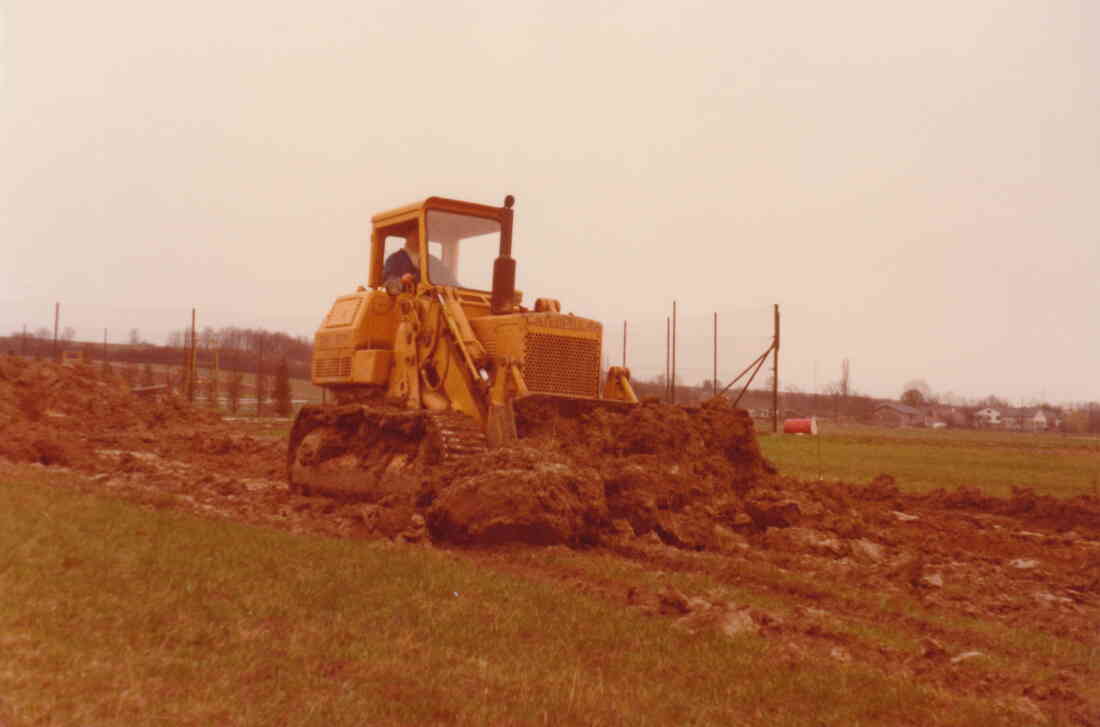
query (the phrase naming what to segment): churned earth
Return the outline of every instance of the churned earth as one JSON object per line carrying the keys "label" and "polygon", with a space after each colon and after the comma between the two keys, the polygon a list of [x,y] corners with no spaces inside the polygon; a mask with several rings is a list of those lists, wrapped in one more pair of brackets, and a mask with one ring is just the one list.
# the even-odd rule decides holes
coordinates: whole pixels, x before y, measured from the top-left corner
{"label": "churned earth", "polygon": [[[756,638],[764,640],[778,667],[815,659],[864,664],[956,694],[997,699],[1027,722],[1100,725],[1100,499],[1086,496],[1061,501],[1020,490],[1008,498],[990,498],[973,489],[917,495],[901,492],[887,473],[868,483],[806,483],[782,476],[761,457],[748,415],[719,404],[690,410],[651,402],[627,411],[592,410],[568,417],[536,406],[519,410],[522,445],[465,458],[445,467],[390,467],[379,496],[355,503],[292,494],[286,484],[286,424],[226,421],[162,391],[136,396],[122,381],[97,368],[0,357],[0,478],[22,462],[73,469],[82,489],[154,506],[327,537],[390,539],[412,545],[443,547],[502,571],[556,583],[648,613],[700,638]],[[1015,630],[1027,631],[1029,638],[1011,638]]]}

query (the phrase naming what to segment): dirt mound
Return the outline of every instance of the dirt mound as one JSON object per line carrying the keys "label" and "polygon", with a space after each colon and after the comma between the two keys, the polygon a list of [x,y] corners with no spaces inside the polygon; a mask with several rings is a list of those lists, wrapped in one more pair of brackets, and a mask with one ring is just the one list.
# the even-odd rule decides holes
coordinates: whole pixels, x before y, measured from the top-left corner
{"label": "dirt mound", "polygon": [[653,402],[618,410],[577,403],[578,411],[562,411],[561,406],[535,400],[516,408],[521,445],[469,458],[448,467],[428,468],[417,503],[426,510],[427,527],[433,538],[461,544],[489,545],[510,541],[544,544],[591,544],[608,538],[650,536],[677,547],[692,549],[722,549],[734,538],[734,530],[751,528],[743,497],[775,472],[762,458],[748,413],[720,404],[688,409]]}
{"label": "dirt mound", "polygon": [[121,379],[90,365],[63,366],[50,361],[32,360],[9,355],[0,357],[0,456],[15,460],[83,467],[95,460],[95,450],[113,432],[146,432],[180,424],[197,425],[221,420],[216,414],[193,408],[176,395],[166,392],[150,397],[137,397]]}
{"label": "dirt mound", "polygon": [[[762,458],[749,415],[720,402],[692,409],[653,402],[630,408],[610,409],[578,403],[574,412],[537,400],[516,408],[522,445],[468,458],[457,465],[430,468],[424,473],[418,501],[433,540],[486,546],[507,541],[547,544],[627,543],[639,538],[685,550],[724,552],[744,548],[751,542],[765,548],[822,550],[821,542],[843,555],[877,545],[855,544],[890,528],[894,522],[888,502],[899,495],[891,478],[885,476],[862,488],[838,483],[807,483],[781,476]],[[797,528],[808,544],[787,542],[773,531]]]}
{"label": "dirt mound", "polygon": [[424,490],[420,503],[431,503],[427,513],[427,524],[433,537],[460,544],[497,544],[507,542],[523,542],[533,544],[579,544],[597,542],[599,529],[608,523],[607,509],[599,473],[594,468],[577,465],[564,456],[529,447],[518,447],[493,452],[466,461],[446,473],[446,481],[435,483],[439,490]]}
{"label": "dirt mound", "polygon": [[728,481],[735,489],[744,492],[751,488],[759,478],[774,471],[761,454],[755,435],[751,418],[746,411],[731,407],[724,398],[691,409],[652,401],[620,410],[597,407],[585,413],[583,403],[575,404],[581,411],[563,411],[559,405],[535,399],[517,404],[517,428],[521,437],[546,450],[561,452],[581,463],[595,466],[612,461],[627,461],[635,457],[649,455],[650,459],[637,461],[649,464],[654,456],[663,464],[677,467],[689,475]]}

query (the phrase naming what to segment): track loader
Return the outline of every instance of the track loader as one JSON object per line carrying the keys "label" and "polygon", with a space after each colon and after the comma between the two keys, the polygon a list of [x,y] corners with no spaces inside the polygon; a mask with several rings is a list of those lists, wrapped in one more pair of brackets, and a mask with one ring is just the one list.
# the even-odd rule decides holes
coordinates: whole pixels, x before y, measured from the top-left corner
{"label": "track loader", "polygon": [[289,482],[293,492],[372,499],[374,486],[387,474],[422,463],[437,463],[508,444],[517,438],[516,407],[533,403],[539,412],[549,408],[572,415],[597,407],[627,407],[638,403],[627,369],[614,366],[601,378],[602,324],[561,311],[559,301],[540,297],[528,308],[515,287],[516,263],[512,253],[513,198],[509,195],[500,207],[435,197],[373,216],[368,286],[337,298],[315,334],[311,381],[324,389],[329,403],[302,407],[291,430],[288,455]]}

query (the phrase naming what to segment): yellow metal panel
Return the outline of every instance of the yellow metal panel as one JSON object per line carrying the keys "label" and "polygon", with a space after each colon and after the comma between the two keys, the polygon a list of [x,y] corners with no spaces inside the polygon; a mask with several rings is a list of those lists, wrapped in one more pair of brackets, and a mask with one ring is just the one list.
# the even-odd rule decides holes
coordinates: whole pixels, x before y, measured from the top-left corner
{"label": "yellow metal panel", "polygon": [[387,384],[394,358],[392,350],[375,349],[356,351],[353,356],[351,368],[351,378],[353,383],[383,385]]}
{"label": "yellow metal panel", "polygon": [[341,298],[337,300],[324,320],[323,327],[347,326],[353,322],[361,301],[361,296],[358,296]]}
{"label": "yellow metal panel", "polygon": [[493,342],[495,347],[494,355],[514,361],[522,361],[524,353],[524,343],[525,328],[518,322],[506,322],[495,327],[493,333],[495,338]]}
{"label": "yellow metal panel", "polygon": [[368,299],[362,307],[355,328],[354,345],[356,349],[392,349],[397,325],[400,318],[393,298],[381,290],[367,293]]}

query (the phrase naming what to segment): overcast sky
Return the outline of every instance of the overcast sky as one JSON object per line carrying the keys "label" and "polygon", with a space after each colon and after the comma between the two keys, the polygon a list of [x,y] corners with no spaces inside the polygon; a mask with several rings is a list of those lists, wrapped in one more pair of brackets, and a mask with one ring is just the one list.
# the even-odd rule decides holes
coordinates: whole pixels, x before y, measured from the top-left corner
{"label": "overcast sky", "polygon": [[842,359],[850,359],[854,389],[876,396],[898,396],[907,380],[924,378],[935,392],[1061,402],[1100,398],[1100,340],[1097,311],[1100,257],[1100,5],[1092,0],[860,0],[748,2],[431,2],[192,0],[188,2],[0,0],[0,251],[0,333],[52,325],[54,300],[80,339],[125,341],[131,327],[157,343],[198,309],[200,325],[260,326],[310,336],[333,298],[365,280],[371,214],[435,194],[495,204],[515,194],[518,282],[528,298],[557,297],[566,311],[604,320],[607,358],[619,362],[623,320],[630,321],[628,363],[640,377],[664,371],[665,318],[678,300],[681,374],[688,383],[711,376],[711,312],[719,312],[720,378],[728,379],[768,346],[774,303],[783,315],[781,382],[810,392],[838,378]]}

